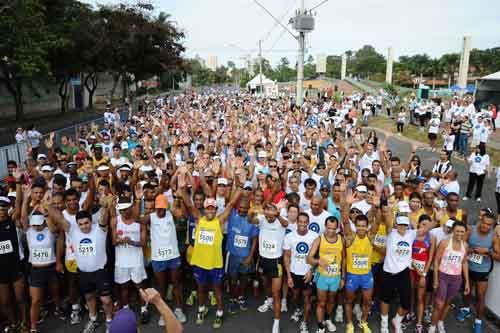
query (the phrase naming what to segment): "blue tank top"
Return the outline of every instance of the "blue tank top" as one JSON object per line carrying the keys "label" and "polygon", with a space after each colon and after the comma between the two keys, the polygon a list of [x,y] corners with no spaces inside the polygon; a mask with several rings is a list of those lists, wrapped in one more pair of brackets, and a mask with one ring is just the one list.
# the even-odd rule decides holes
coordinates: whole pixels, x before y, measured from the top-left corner
{"label": "blue tank top", "polygon": [[335,217],[336,217],[339,222],[341,221],[341,216],[340,211],[338,207],[334,202],[331,196],[329,195],[327,198],[327,209],[328,213]]}
{"label": "blue tank top", "polygon": [[[469,238],[468,245],[472,248],[478,247],[491,249],[493,246],[493,241],[494,231],[492,230],[487,234],[481,237],[479,235],[477,231],[477,225],[472,227],[471,234]],[[478,272],[482,273],[489,272],[491,268],[491,257],[488,255],[480,255],[470,254],[468,263],[470,271]]]}

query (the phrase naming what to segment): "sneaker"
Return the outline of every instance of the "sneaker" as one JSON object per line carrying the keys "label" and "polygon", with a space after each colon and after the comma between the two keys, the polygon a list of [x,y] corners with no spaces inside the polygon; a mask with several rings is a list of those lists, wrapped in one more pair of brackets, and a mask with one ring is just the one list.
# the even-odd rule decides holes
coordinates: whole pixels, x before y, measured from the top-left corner
{"label": "sneaker", "polygon": [[303,320],[300,324],[299,328],[299,332],[302,333],[309,333],[309,330],[306,322],[304,321]]}
{"label": "sneaker", "polygon": [[177,320],[181,323],[185,323],[187,320],[187,319],[185,315],[182,310],[183,309],[177,308],[174,310],[174,314]]}
{"label": "sneaker", "polygon": [[369,327],[367,322],[362,322],[360,325],[361,328],[363,333],[371,333],[371,329]]}
{"label": "sneaker", "polygon": [[150,313],[146,308],[145,310],[141,310],[140,315],[140,320],[142,324],[147,324],[149,322],[150,318]]}
{"label": "sneaker", "polygon": [[481,202],[481,198],[479,196],[476,200],[477,202]]}
{"label": "sneaker", "polygon": [[354,327],[352,323],[348,323],[346,326],[346,333],[354,333]]}
{"label": "sneaker", "polygon": [[215,292],[209,292],[209,298],[211,306],[213,306],[217,305],[217,301],[215,296],[214,293]]}
{"label": "sneaker", "polygon": [[246,311],[248,310],[248,306],[247,301],[243,298],[239,298],[238,301],[239,306],[241,311]]}
{"label": "sneaker", "polygon": [[360,306],[359,304],[355,304],[353,308],[353,313],[355,317],[358,322],[361,322],[362,315],[362,311]]}
{"label": "sneaker", "polygon": [[466,196],[465,195],[462,199],[463,201],[467,201],[469,198]]}
{"label": "sneaker", "polygon": [[266,298],[266,299],[262,305],[258,307],[258,309],[257,310],[262,313],[264,313],[268,311],[272,306],[273,302],[272,298]]}
{"label": "sneaker", "polygon": [[202,311],[198,311],[197,313],[196,324],[198,325],[202,325],[206,316],[208,312],[208,308],[206,308]]}
{"label": "sneaker", "polygon": [[290,318],[290,320],[297,323],[299,322],[301,317],[302,317],[303,312],[300,308],[296,308],[294,312]]}
{"label": "sneaker", "polygon": [[325,321],[325,326],[327,330],[331,333],[336,331],[336,327],[333,322],[329,319]]}
{"label": "sneaker", "polygon": [[66,315],[63,309],[59,307],[56,307],[53,313],[54,317],[55,317],[61,320],[66,320]]}
{"label": "sneaker", "polygon": [[421,324],[416,324],[415,331],[415,333],[423,333],[423,325]]}
{"label": "sneaker", "polygon": [[436,331],[436,326],[432,325],[431,324],[428,328],[427,333],[435,333]]}
{"label": "sneaker", "polygon": [[445,327],[444,326],[444,322],[442,321],[438,321],[437,326],[438,333],[446,333]]}
{"label": "sneaker", "polygon": [[280,333],[280,330],[279,321],[274,320],[276,321],[273,322],[272,333]]}
{"label": "sneaker", "polygon": [[388,322],[386,321],[381,320],[380,333],[389,333],[389,331]]}
{"label": "sneaker", "polygon": [[106,320],[105,327],[106,325],[106,328],[105,333],[109,333],[110,331],[111,324],[111,320],[109,321]]}
{"label": "sneaker", "polygon": [[431,308],[427,308],[424,312],[424,322],[427,323],[431,323],[432,315],[432,310]]}
{"label": "sneaker", "polygon": [[37,322],[38,326],[39,325],[44,322],[47,317],[49,313],[47,308],[45,307],[41,307],[39,315],[39,320]]}
{"label": "sneaker", "polygon": [[81,323],[81,319],[80,312],[77,310],[72,310],[70,317],[70,324],[72,325],[76,325],[80,323]]}
{"label": "sneaker", "polygon": [[471,317],[472,313],[471,313],[470,309],[461,308],[457,314],[456,316],[456,320],[460,322],[464,322],[467,318]]}
{"label": "sneaker", "polygon": [[94,333],[99,324],[98,324],[97,320],[89,320],[86,325],[82,333]]}
{"label": "sneaker", "polygon": [[217,329],[221,328],[223,321],[223,316],[216,316],[215,321],[214,319],[213,328],[215,329]]}
{"label": "sneaker", "polygon": [[288,311],[287,304],[287,299],[285,298],[284,297],[281,301],[281,312],[286,312]]}
{"label": "sneaker", "polygon": [[236,301],[234,299],[230,299],[229,303],[228,310],[230,314],[235,314],[237,313],[237,309],[236,311],[237,306]]}
{"label": "sneaker", "polygon": [[164,316],[160,316],[159,320],[158,321],[158,326],[160,327],[164,327],[165,325],[165,321],[163,317]]}
{"label": "sneaker", "polygon": [[7,326],[6,326],[3,331],[5,333],[13,333],[17,332],[17,328],[18,329],[16,325],[15,324],[11,324]]}
{"label": "sneaker", "polygon": [[410,323],[416,320],[416,316],[414,312],[408,312],[405,316],[403,320],[406,323]]}
{"label": "sneaker", "polygon": [[337,323],[343,323],[344,320],[343,315],[343,307],[340,305],[338,305],[336,310],[335,321]]}
{"label": "sneaker", "polygon": [[318,327],[315,333],[325,333],[325,328],[320,328]]}
{"label": "sneaker", "polygon": [[185,304],[189,306],[193,306],[195,304],[197,296],[197,292],[196,291],[192,291],[188,297],[185,303]]}
{"label": "sneaker", "polygon": [[171,284],[169,284],[167,289],[166,298],[168,301],[172,301],[173,299],[173,290],[174,286]]}
{"label": "sneaker", "polygon": [[474,333],[482,333],[482,321],[481,323],[475,322],[474,321],[473,328]]}

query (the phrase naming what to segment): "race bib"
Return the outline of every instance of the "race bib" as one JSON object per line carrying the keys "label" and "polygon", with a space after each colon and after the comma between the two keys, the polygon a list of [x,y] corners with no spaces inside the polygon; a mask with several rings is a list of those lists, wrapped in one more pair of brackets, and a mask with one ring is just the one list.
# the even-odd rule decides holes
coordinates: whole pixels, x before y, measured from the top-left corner
{"label": "race bib", "polygon": [[385,235],[381,235],[377,234],[376,236],[375,234],[374,240],[373,242],[375,246],[380,247],[385,247],[386,243],[386,237]]}
{"label": "race bib", "polygon": [[307,254],[302,254],[296,253],[295,256],[295,260],[296,260],[298,264],[306,264],[306,260]]}
{"label": "race bib", "polygon": [[368,269],[368,260],[369,260],[368,256],[364,255],[359,255],[353,254],[353,268],[358,269]]}
{"label": "race bib", "polygon": [[198,243],[200,244],[212,246],[214,244],[215,236],[215,231],[200,230],[198,239]]}
{"label": "race bib", "polygon": [[452,265],[456,265],[460,264],[462,260],[462,256],[460,253],[456,254],[455,255],[453,251],[452,253],[449,253],[447,257],[443,258],[446,264]]}
{"label": "race bib", "polygon": [[263,240],[261,246],[261,254],[265,256],[275,256],[278,252],[278,246],[276,241],[274,240]]}
{"label": "race bib", "polygon": [[35,248],[37,249],[32,249],[32,260],[35,262],[45,262],[49,260],[51,258],[52,250],[51,248]]}
{"label": "race bib", "polygon": [[172,247],[159,247],[156,254],[156,258],[161,261],[164,261],[172,259],[174,255],[174,251]]}
{"label": "race bib", "polygon": [[413,259],[415,260],[412,260],[412,264],[415,269],[421,272],[423,272],[425,268],[426,263],[423,261],[417,260]]}
{"label": "race bib", "polygon": [[471,253],[469,256],[469,261],[476,264],[482,264],[484,256],[476,253]]}
{"label": "race bib", "polygon": [[10,240],[8,240],[0,242],[0,255],[5,254],[11,253],[13,252],[13,248],[12,244]]}
{"label": "race bib", "polygon": [[78,249],[78,254],[81,256],[87,257],[88,256],[95,256],[96,254],[96,249],[93,243],[80,243]]}
{"label": "race bib", "polygon": [[242,248],[246,248],[248,244],[248,237],[246,236],[239,235],[235,235],[234,240],[234,246],[237,247]]}
{"label": "race bib", "polygon": [[329,276],[330,275],[334,276],[339,274],[339,267],[337,263],[332,263],[327,267],[326,272]]}

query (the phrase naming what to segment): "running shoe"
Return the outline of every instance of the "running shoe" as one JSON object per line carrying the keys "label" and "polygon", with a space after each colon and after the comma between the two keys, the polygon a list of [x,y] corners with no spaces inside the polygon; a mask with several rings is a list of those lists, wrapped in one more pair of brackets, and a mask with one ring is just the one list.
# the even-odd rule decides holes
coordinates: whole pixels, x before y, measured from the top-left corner
{"label": "running shoe", "polygon": [[328,332],[332,333],[336,331],[336,327],[334,323],[330,320],[332,319],[327,319],[325,322],[326,330],[327,328]]}
{"label": "running shoe", "polygon": [[202,311],[199,311],[199,309],[197,313],[196,324],[198,325],[202,325],[206,316],[208,312],[208,308],[206,308]]}
{"label": "running shoe", "polygon": [[197,292],[193,290],[188,297],[186,301],[186,305],[191,306],[193,306],[195,304],[197,297]]}
{"label": "running shoe", "polygon": [[213,328],[215,329],[217,329],[221,328],[223,321],[223,316],[216,316],[215,321],[214,319]]}
{"label": "running shoe", "polygon": [[360,326],[361,328],[363,333],[371,333],[371,329],[369,327],[367,322],[361,322]]}
{"label": "running shoe", "polygon": [[471,317],[472,313],[471,313],[470,309],[461,308],[458,312],[456,316],[457,321],[462,322],[463,322],[470,317]]}
{"label": "running shoe", "polygon": [[306,322],[304,321],[303,320],[300,324],[299,328],[299,332],[302,333],[309,333],[309,330]]}
{"label": "running shoe", "polygon": [[241,297],[238,299],[238,303],[241,311],[247,311],[248,309],[248,305],[246,300],[244,299],[246,298]]}
{"label": "running shoe", "polygon": [[181,308],[177,308],[174,310],[174,314],[177,320],[181,323],[185,323],[187,320],[187,319]]}
{"label": "running shoe", "polygon": [[99,324],[98,323],[96,320],[89,320],[86,325],[82,333],[94,333]]}
{"label": "running shoe", "polygon": [[340,305],[338,305],[336,310],[335,321],[337,323],[343,323],[344,319],[343,316],[343,307]]}
{"label": "running shoe", "polygon": [[474,322],[473,327],[473,329],[474,333],[482,333],[482,322],[478,323],[479,322]]}
{"label": "running shoe", "polygon": [[437,326],[438,333],[446,333],[445,327],[444,326],[444,322],[442,321],[438,321]]}
{"label": "running shoe", "polygon": [[354,333],[354,327],[352,323],[348,323],[346,326],[346,333]]}
{"label": "running shoe", "polygon": [[298,308],[296,308],[290,319],[292,321],[297,323],[299,322],[301,317],[302,317],[303,312],[302,309]]}
{"label": "running shoe", "polygon": [[262,313],[264,313],[268,311],[272,306],[273,302],[273,299],[271,298],[266,298],[263,304],[257,308],[258,311]]}

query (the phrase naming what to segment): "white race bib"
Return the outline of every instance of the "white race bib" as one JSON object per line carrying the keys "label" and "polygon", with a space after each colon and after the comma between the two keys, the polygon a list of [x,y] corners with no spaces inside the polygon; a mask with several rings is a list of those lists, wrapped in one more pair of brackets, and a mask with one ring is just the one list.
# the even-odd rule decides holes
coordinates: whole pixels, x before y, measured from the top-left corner
{"label": "white race bib", "polygon": [[306,260],[307,254],[302,254],[296,253],[295,255],[295,259],[297,262],[297,263],[302,265],[306,264]]}
{"label": "white race bib", "polygon": [[156,254],[155,258],[161,261],[164,261],[172,259],[174,255],[174,251],[172,247],[159,247]]}
{"label": "white race bib", "polygon": [[78,249],[78,254],[81,256],[87,257],[88,256],[95,256],[96,254],[96,249],[93,243],[80,243]]}
{"label": "white race bib", "polygon": [[469,261],[479,265],[482,264],[484,256],[476,253],[471,253],[469,256]]}
{"label": "white race bib", "polygon": [[13,248],[12,244],[10,240],[8,240],[0,242],[0,255],[5,254],[11,253],[13,252]]}
{"label": "white race bib", "polygon": [[269,256],[275,256],[278,252],[278,246],[276,241],[274,240],[267,240],[263,239],[262,242],[260,251],[261,253],[264,257]]}
{"label": "white race bib", "polygon": [[359,255],[353,254],[353,268],[358,269],[368,269],[368,263],[369,259],[368,256],[364,255]]}
{"label": "white race bib", "polygon": [[34,248],[36,249],[32,249],[32,261],[35,262],[40,263],[47,262],[50,258],[51,260],[52,249],[50,248]]}
{"label": "white race bib", "polygon": [[385,247],[386,245],[386,235],[382,235],[376,234],[373,242],[375,246],[380,247]]}
{"label": "white race bib", "polygon": [[248,244],[248,237],[246,236],[239,235],[235,235],[234,240],[234,246],[237,247],[242,248],[246,248]]}
{"label": "white race bib", "polygon": [[337,263],[331,263],[327,268],[326,272],[328,275],[335,276],[339,274],[339,268]]}
{"label": "white race bib", "polygon": [[413,267],[417,270],[421,272],[424,272],[425,267],[426,263],[423,261],[413,259],[412,262]]}
{"label": "white race bib", "polygon": [[201,230],[200,230],[198,239],[198,243],[200,244],[212,246],[214,244],[215,236],[215,231]]}

